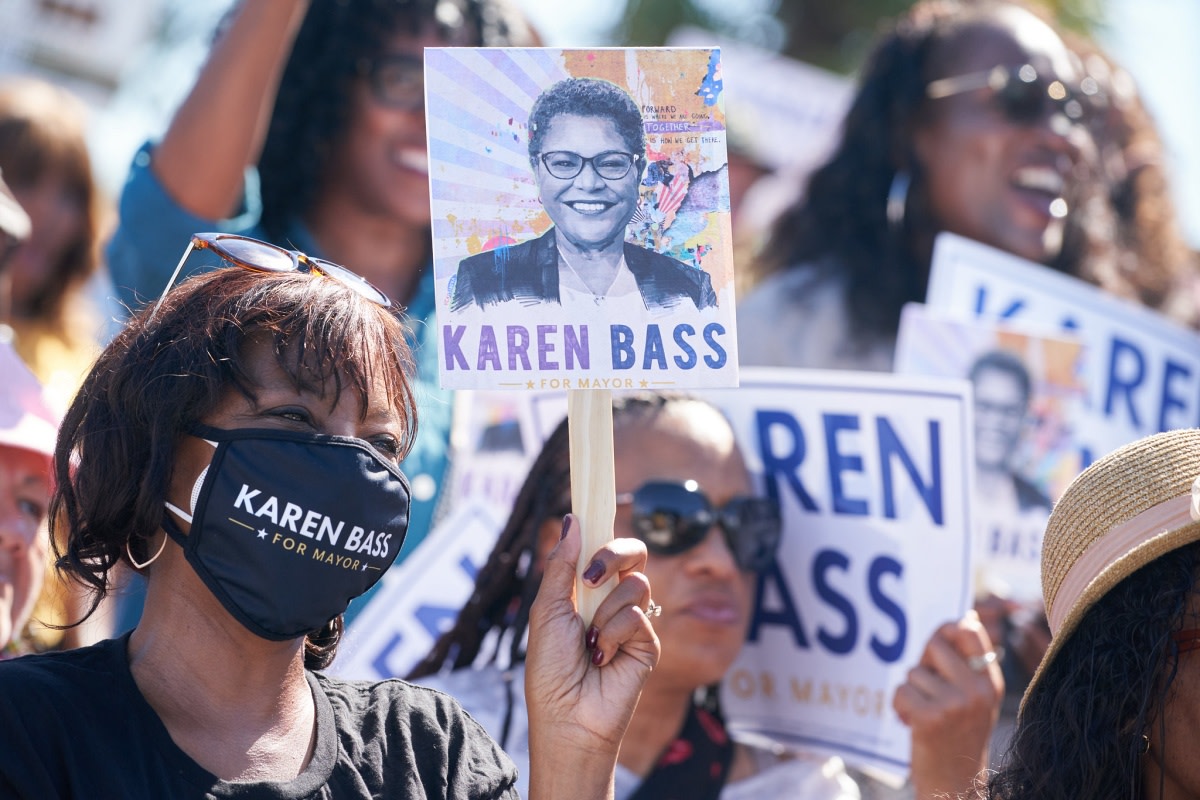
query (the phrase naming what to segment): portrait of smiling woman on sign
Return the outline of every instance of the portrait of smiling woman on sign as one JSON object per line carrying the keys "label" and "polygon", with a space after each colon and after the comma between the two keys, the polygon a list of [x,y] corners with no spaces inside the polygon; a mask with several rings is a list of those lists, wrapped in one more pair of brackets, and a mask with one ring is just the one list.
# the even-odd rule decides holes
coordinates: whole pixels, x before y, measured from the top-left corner
{"label": "portrait of smiling woman on sign", "polygon": [[717,304],[708,272],[625,240],[626,228],[638,210],[640,182],[647,164],[644,122],[636,103],[624,90],[608,81],[590,78],[569,78],[556,83],[538,97],[529,115],[529,160],[537,184],[538,198],[553,226],[538,238],[513,245],[505,244],[462,260],[457,271],[451,306],[454,310],[475,304],[482,307],[511,300],[530,302],[550,301],[572,306],[585,301],[598,305],[608,298],[640,296],[646,308],[655,309],[690,304],[699,309]]}

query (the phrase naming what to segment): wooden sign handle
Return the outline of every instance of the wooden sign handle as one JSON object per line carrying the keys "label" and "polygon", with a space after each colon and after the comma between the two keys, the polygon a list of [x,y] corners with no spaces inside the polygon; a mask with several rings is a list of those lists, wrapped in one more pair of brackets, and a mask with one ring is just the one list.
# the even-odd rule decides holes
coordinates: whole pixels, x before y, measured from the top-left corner
{"label": "wooden sign handle", "polygon": [[576,595],[577,606],[585,626],[589,626],[599,605],[617,583],[610,580],[598,589],[583,584],[582,574],[590,562],[592,554],[613,538],[616,501],[612,409],[612,394],[610,390],[568,390],[568,415],[572,508],[582,527],[582,552],[577,566]]}

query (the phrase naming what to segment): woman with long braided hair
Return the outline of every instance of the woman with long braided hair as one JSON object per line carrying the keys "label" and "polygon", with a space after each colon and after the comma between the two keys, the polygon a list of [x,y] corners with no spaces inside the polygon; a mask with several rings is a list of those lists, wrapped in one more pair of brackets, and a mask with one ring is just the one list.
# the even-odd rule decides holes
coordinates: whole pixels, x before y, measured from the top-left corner
{"label": "woman with long braided hair", "polygon": [[[616,776],[616,800],[683,797],[693,800],[733,800],[786,797],[846,800],[859,797],[859,789],[839,760],[734,741],[724,726],[716,689],[742,647],[750,620],[757,574],[771,566],[782,530],[777,504],[755,494],[731,425],[713,405],[692,396],[641,393],[616,397],[613,412],[617,507],[615,535],[640,538],[650,551],[645,572],[653,587],[652,621],[662,643],[662,658],[646,684],[620,751]],[[523,661],[529,609],[537,591],[546,554],[560,535],[560,518],[570,507],[568,430],[565,421],[550,436],[533,465],[487,563],[477,575],[475,590],[453,625],[408,676],[454,695],[525,771],[528,747]],[[991,648],[978,620],[970,619],[940,628],[896,700],[897,709],[914,730],[914,786],[921,798],[966,789],[979,766],[998,707],[1001,679],[995,665],[973,672],[964,653],[985,653]],[[934,661],[951,665],[944,676],[933,665]]]}

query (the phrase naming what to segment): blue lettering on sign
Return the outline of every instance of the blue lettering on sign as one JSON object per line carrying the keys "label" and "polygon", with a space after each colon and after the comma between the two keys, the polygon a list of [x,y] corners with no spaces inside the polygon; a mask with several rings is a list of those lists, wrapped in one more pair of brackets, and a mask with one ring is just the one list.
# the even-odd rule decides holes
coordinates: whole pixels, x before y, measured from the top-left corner
{"label": "blue lettering on sign", "polygon": [[1146,370],[1145,357],[1135,345],[1115,336],[1111,343],[1104,409],[1105,416],[1112,417],[1115,413],[1118,396],[1124,396],[1130,422],[1136,430],[1141,428],[1134,400],[1134,391],[1145,379]]}
{"label": "blue lettering on sign", "polygon": [[648,324],[647,329],[647,341],[643,361],[642,370],[649,370],[653,366],[663,369],[667,369],[667,364],[661,332],[657,324]]}
{"label": "blue lettering on sign", "polygon": [[858,416],[841,414],[827,414],[823,415],[831,492],[834,512],[840,514],[866,516],[869,510],[866,500],[846,497],[841,475],[846,472],[863,473],[863,459],[859,455],[842,453],[838,447],[838,433],[843,430],[856,431],[860,428]]}
{"label": "blue lettering on sign", "polygon": [[[776,561],[769,570],[759,576],[754,606],[755,609],[746,641],[754,642],[758,641],[760,628],[765,625],[773,625],[783,627],[789,630],[797,647],[807,649],[809,644],[804,632],[800,616],[789,586],[784,576],[780,563]],[[776,609],[768,609],[763,601],[767,585],[774,586],[782,607]]]}
{"label": "blue lettering on sign", "polygon": [[940,426],[936,420],[929,421],[930,476],[928,484],[923,482],[917,467],[908,451],[902,444],[891,424],[884,416],[876,419],[881,464],[883,468],[884,514],[886,518],[896,518],[897,513],[893,487],[892,468],[893,457],[900,460],[928,510],[933,521],[939,526],[943,524],[943,511],[941,475]]}
{"label": "blue lettering on sign", "polygon": [[904,651],[907,639],[907,623],[903,610],[894,600],[883,593],[880,583],[883,576],[892,575],[902,579],[903,567],[897,560],[886,556],[880,556],[871,563],[868,574],[868,589],[873,603],[883,614],[893,620],[896,626],[895,640],[889,644],[883,642],[873,634],[870,641],[871,650],[884,662],[892,663],[900,659]]}
{"label": "blue lettering on sign", "polygon": [[[779,477],[783,479],[806,511],[814,512],[818,510],[817,505],[800,481],[799,468],[805,457],[806,450],[804,434],[797,420],[786,411],[758,410],[755,415],[760,455],[763,466],[766,489],[771,498],[780,503]],[[781,453],[776,453],[772,448],[772,429],[781,430],[787,434],[791,447]]]}
{"label": "blue lettering on sign", "polygon": [[630,369],[636,361],[636,354],[633,347],[633,330],[625,325],[614,324],[610,326],[612,362],[613,369]]}
{"label": "blue lettering on sign", "polygon": [[[816,632],[816,643],[830,654],[841,656],[853,653],[866,632],[861,630],[860,617],[851,598],[834,587],[830,579],[833,572],[848,575],[856,573],[851,555],[833,548],[823,548],[814,553],[810,572],[813,588],[822,605],[836,612],[843,621],[842,631],[831,631],[820,625]],[[748,642],[760,642],[765,629],[772,627],[786,629],[797,649],[811,649],[810,639],[782,563],[778,561],[771,569],[759,576],[752,618],[747,637]],[[886,576],[903,577],[903,566],[893,557],[879,554],[868,562],[865,577],[867,595],[875,609],[894,625],[894,631],[870,631],[865,640],[873,655],[886,663],[895,663],[902,658],[907,642],[907,618],[902,606],[884,592],[881,584]],[[768,606],[765,597],[770,586],[778,600],[776,605]]]}
{"label": "blue lettering on sign", "polygon": [[1172,389],[1177,378],[1186,381],[1191,377],[1192,373],[1188,367],[1169,359],[1165,363],[1157,431],[1160,432],[1172,429],[1175,425],[1168,419],[1168,415],[1173,408],[1182,412],[1186,410],[1186,400],[1181,396],[1174,393]]}
{"label": "blue lettering on sign", "polygon": [[823,627],[818,627],[817,638],[830,653],[841,655],[846,654],[852,651],[858,638],[858,621],[854,608],[850,601],[830,584],[827,573],[832,569],[845,573],[850,565],[850,558],[837,550],[821,550],[817,553],[812,566],[812,577],[814,588],[818,596],[830,607],[840,613],[845,622],[844,629],[840,635],[833,635]]}
{"label": "blue lettering on sign", "polygon": [[[986,286],[979,286],[976,293],[975,312],[977,316],[986,316],[987,303],[988,291]],[[1012,301],[1009,305],[995,315],[1003,319],[1008,319],[1013,317],[1026,307],[1024,301],[1018,299]]]}
{"label": "blue lettering on sign", "polygon": [[725,328],[719,323],[714,322],[706,325],[703,331],[703,339],[710,349],[712,354],[704,357],[705,362],[711,369],[718,369],[725,366],[727,359],[727,353],[723,346],[715,338],[726,333]]}
{"label": "blue lettering on sign", "polygon": [[674,339],[677,345],[684,355],[677,355],[673,357],[677,368],[690,370],[695,367],[698,359],[695,349],[691,345],[684,337],[695,336],[694,326],[684,323],[676,326],[674,333]]}
{"label": "blue lettering on sign", "polygon": [[371,661],[372,668],[380,679],[385,679],[394,677],[392,670],[388,663],[392,653],[399,647],[403,640],[403,635],[398,632],[391,636],[391,637],[375,657]]}
{"label": "blue lettering on sign", "polygon": [[[929,421],[929,464],[924,474],[887,417],[879,416],[875,420],[884,518],[896,519],[899,513],[896,501],[896,480],[893,473],[897,462],[902,466],[934,522],[943,525],[944,515],[939,422]],[[786,485],[803,508],[810,512],[818,511],[818,505],[801,481],[799,472],[807,453],[805,435],[799,423],[789,412],[778,410],[758,410],[755,416],[757,440],[767,493],[774,499],[779,500],[782,486]],[[862,454],[845,450],[838,442],[838,432],[860,430],[861,422],[859,416],[843,414],[823,414],[822,421],[828,466],[832,512],[839,515],[862,516],[871,514],[867,499],[847,496],[843,478],[848,473],[865,473]]]}
{"label": "blue lettering on sign", "polygon": [[[639,363],[639,347],[641,371],[667,370],[672,362],[679,369],[691,369],[696,367],[699,353],[688,339],[697,333],[692,325],[685,323],[676,324],[668,336],[657,323],[652,323],[645,326],[644,340],[629,326],[621,324],[610,324],[610,341],[613,369],[630,369]],[[720,369],[728,363],[728,353],[717,337],[724,335],[725,329],[720,323],[707,324],[700,335],[708,350],[703,357],[704,362],[710,369]],[[673,352],[676,347],[679,352]]]}
{"label": "blue lettering on sign", "polygon": [[[459,608],[448,608],[443,606],[423,605],[417,608],[413,615],[420,623],[425,632],[430,638],[435,640],[452,625],[458,614]],[[371,667],[382,680],[397,676],[389,664],[390,657],[400,646],[404,640],[403,633],[395,632],[387,641],[371,661]],[[458,566],[473,584],[480,569],[465,555],[459,560]]]}

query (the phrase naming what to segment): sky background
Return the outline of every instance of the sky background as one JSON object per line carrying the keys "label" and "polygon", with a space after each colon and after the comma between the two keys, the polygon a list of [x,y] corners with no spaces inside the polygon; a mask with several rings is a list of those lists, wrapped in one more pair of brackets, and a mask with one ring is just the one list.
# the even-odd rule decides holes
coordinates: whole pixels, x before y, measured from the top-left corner
{"label": "sky background", "polygon": [[[1102,0],[1108,26],[1096,35],[1107,51],[1133,75],[1164,137],[1172,188],[1178,204],[1181,221],[1192,248],[1200,249],[1200,89],[1197,84],[1200,77],[1200,0]],[[548,46],[594,45],[618,18],[624,4],[610,0],[595,0],[586,4],[586,12],[575,4],[556,0],[515,0],[538,26]],[[713,0],[711,6],[733,16],[748,5],[760,7],[769,0]]]}
{"label": "sky background", "polygon": [[[1107,28],[1096,33],[1102,44],[1134,77],[1151,112],[1158,123],[1166,146],[1165,158],[1182,225],[1192,248],[1200,249],[1200,96],[1196,79],[1200,77],[1200,49],[1195,42],[1200,30],[1200,0],[1097,0],[1107,20]],[[116,197],[133,153],[144,139],[160,131],[191,83],[206,54],[212,27],[231,0],[161,0],[171,11],[164,30],[166,46],[133,55],[116,94],[99,102],[91,132],[95,164],[101,183]],[[608,43],[606,36],[624,8],[623,0],[593,0],[585,4],[551,0],[513,0],[536,24],[547,46],[594,46]],[[761,11],[788,0],[699,0],[716,16],[735,20],[751,11]],[[5,34],[0,31],[0,74],[5,71]],[[150,8],[160,0],[121,0],[127,4]],[[0,19],[16,7],[10,0],[0,0]],[[727,82],[726,93],[737,92],[737,87]]]}

